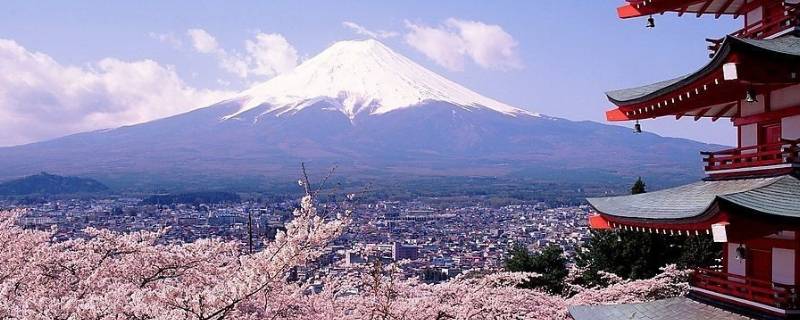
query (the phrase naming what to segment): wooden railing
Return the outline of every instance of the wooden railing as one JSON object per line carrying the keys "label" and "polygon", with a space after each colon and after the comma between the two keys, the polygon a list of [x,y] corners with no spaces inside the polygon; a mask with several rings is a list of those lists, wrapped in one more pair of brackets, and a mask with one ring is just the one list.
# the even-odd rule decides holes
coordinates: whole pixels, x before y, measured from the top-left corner
{"label": "wooden railing", "polygon": [[784,11],[778,11],[782,14],[765,17],[761,20],[745,27],[731,34],[733,36],[741,38],[748,38],[763,39],[772,35],[793,27],[798,26],[798,11],[794,4],[786,7],[785,13],[787,14],[783,15]]}
{"label": "wooden railing", "polygon": [[[777,13],[762,19],[730,34],[735,37],[744,38],[763,39],[788,29],[796,27],[800,25],[800,10],[797,5],[785,5],[785,10],[781,11],[776,11]],[[706,39],[709,44],[708,48],[710,52],[709,58],[714,56],[724,39]]]}
{"label": "wooden railing", "polygon": [[780,143],[768,144],[724,150],[713,152],[700,152],[704,156],[705,170],[710,171],[745,168],[755,167],[788,163],[800,163],[799,149],[800,139],[796,140],[784,140]]}
{"label": "wooden railing", "polygon": [[797,286],[781,284],[707,269],[695,269],[690,278],[690,283],[693,287],[700,288],[725,295],[739,298],[763,304],[782,309],[789,310],[797,309],[798,305]]}

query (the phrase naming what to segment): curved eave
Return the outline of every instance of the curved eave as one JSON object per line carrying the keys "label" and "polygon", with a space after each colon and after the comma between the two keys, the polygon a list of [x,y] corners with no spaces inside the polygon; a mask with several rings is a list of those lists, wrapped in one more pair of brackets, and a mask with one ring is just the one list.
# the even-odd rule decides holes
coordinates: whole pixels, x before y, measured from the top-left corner
{"label": "curved eave", "polygon": [[[682,93],[686,92],[687,100],[691,95],[692,91],[699,94],[698,88],[706,89],[708,84],[721,85],[730,89],[740,87],[739,81],[722,81],[723,75],[723,65],[736,60],[738,54],[758,54],[765,55],[769,58],[800,58],[800,38],[794,35],[788,35],[781,38],[766,40],[741,39],[731,36],[727,36],[709,63],[693,73],[672,79],[637,87],[606,92],[607,99],[618,107],[606,112],[607,121],[621,121],[652,118],[667,115],[683,115],[677,111],[687,111],[692,109],[672,110],[660,110],[670,104],[674,105],[676,96],[681,101],[685,100]],[[729,105],[719,104],[715,110],[720,112],[730,110]],[[718,117],[732,117],[733,111],[726,114],[719,114]],[[715,101],[721,103],[727,101]],[[703,116],[705,112],[698,116]]]}
{"label": "curved eave", "polygon": [[683,88],[715,70],[720,68],[728,59],[732,50],[732,43],[740,40],[731,36],[727,36],[724,40],[720,48],[713,57],[710,62],[695,72],[672,79],[658,82],[642,86],[605,92],[609,101],[618,106],[624,106],[656,100],[662,96]]}
{"label": "curved eave", "polygon": [[634,119],[628,117],[625,112],[624,112],[618,108],[617,108],[606,111],[606,119],[609,121],[625,121],[632,120]]}
{"label": "curved eave", "polygon": [[635,228],[651,228],[669,230],[708,230],[712,224],[723,222],[727,222],[729,218],[728,214],[719,210],[719,208],[716,204],[697,216],[685,218],[666,219],[622,217],[611,214],[599,212],[589,216],[589,227],[596,230]]}
{"label": "curved eave", "polygon": [[594,229],[608,229],[615,228],[619,225],[642,226],[657,226],[662,228],[672,226],[679,226],[700,229],[704,229],[713,222],[722,219],[714,219],[719,212],[719,208],[716,204],[716,200],[709,202],[708,206],[699,211],[687,212],[688,214],[684,216],[659,217],[658,209],[642,209],[639,215],[621,214],[615,211],[601,208],[591,202],[596,199],[589,198],[590,207],[597,213],[590,216],[590,226]]}
{"label": "curved eave", "polygon": [[800,179],[792,175],[785,175],[776,177],[714,181],[703,181],[691,184],[644,194],[599,198],[587,198],[589,204],[601,218],[596,218],[592,226],[602,227],[604,223],[612,227],[616,224],[644,226],[663,226],[678,225],[685,229],[705,229],[712,223],[723,221],[726,217],[719,215],[721,202],[734,204],[762,215],[795,219],[800,218]]}
{"label": "curved eave", "polygon": [[628,3],[617,8],[617,13],[620,18],[625,19],[665,13],[666,12],[675,12],[681,15],[687,13],[691,13],[700,16],[704,14],[712,14],[716,17],[727,14],[738,16],[742,11],[743,7],[747,2],[744,0],[646,0],[635,0]]}

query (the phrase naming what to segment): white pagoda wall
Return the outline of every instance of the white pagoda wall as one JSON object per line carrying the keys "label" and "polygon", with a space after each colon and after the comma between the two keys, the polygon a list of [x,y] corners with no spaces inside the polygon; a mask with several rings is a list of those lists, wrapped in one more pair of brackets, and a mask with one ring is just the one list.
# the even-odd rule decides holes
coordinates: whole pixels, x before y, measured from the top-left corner
{"label": "white pagoda wall", "polygon": [[796,115],[789,117],[783,118],[781,122],[782,138],[787,139],[800,139],[800,115]]}
{"label": "white pagoda wall", "polygon": [[795,285],[795,249],[772,248],[772,281],[778,283],[790,285]]}
{"label": "white pagoda wall", "polygon": [[[740,127],[740,147],[754,146],[758,144],[758,124],[754,124],[744,125]],[[750,152],[755,152],[752,150],[747,150]]]}
{"label": "white pagoda wall", "polygon": [[737,249],[740,244],[736,243],[729,242],[728,244],[726,262],[727,260],[727,273],[743,276],[747,275],[746,274],[746,259],[738,259],[736,255]]}

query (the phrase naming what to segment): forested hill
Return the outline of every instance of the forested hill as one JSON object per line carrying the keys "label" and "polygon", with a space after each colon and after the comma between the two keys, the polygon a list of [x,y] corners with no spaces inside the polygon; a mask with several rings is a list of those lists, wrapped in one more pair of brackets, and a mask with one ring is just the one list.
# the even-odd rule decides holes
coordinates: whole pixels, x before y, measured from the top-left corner
{"label": "forested hill", "polygon": [[42,173],[0,183],[0,195],[10,196],[38,194],[45,195],[66,194],[93,193],[106,191],[110,190],[107,186],[96,180],[95,179],[55,175],[44,172]]}

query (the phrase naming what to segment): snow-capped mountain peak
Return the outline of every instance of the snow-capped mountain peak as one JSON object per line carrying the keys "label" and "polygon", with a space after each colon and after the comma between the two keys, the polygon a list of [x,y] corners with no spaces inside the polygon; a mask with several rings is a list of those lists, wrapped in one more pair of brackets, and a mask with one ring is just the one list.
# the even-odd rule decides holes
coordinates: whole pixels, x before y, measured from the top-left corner
{"label": "snow-capped mountain peak", "polygon": [[299,110],[320,100],[328,100],[340,111],[352,119],[359,113],[382,114],[395,110],[419,105],[426,101],[444,101],[469,109],[490,109],[510,116],[527,115],[538,115],[483,96],[445,78],[415,63],[409,59],[395,52],[376,39],[355,41],[342,41],[334,44],[319,54],[301,64],[292,71],[282,74],[242,92],[236,100],[243,101],[242,107],[235,113],[224,118],[231,118],[256,107],[264,105],[270,106],[268,111],[281,110],[280,115]]}

